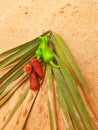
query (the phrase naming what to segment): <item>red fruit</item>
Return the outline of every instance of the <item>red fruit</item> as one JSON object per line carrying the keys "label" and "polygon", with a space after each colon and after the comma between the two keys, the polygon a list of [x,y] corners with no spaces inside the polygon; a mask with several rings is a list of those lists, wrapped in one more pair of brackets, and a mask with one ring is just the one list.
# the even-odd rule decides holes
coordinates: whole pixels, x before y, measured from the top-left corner
{"label": "red fruit", "polygon": [[39,61],[35,58],[30,60],[35,71],[40,78],[44,77],[43,76],[43,69]]}
{"label": "red fruit", "polygon": [[31,73],[30,76],[30,88],[33,90],[37,90],[39,88],[40,84],[39,83],[39,79],[37,77],[36,73]]}
{"label": "red fruit", "polygon": [[24,72],[28,73],[28,74],[32,72],[33,68],[31,64],[26,64],[23,69],[24,71]]}

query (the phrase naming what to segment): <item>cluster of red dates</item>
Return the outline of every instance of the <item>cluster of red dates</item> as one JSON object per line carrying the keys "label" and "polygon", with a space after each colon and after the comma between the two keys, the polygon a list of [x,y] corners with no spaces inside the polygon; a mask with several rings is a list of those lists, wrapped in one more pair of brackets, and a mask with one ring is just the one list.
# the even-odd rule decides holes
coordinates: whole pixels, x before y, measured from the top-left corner
{"label": "cluster of red dates", "polygon": [[32,90],[36,90],[39,89],[40,85],[40,81],[43,77],[44,73],[43,72],[43,68],[40,62],[38,62],[40,61],[35,58],[34,58],[30,60],[31,63],[30,64],[26,64],[24,67],[24,72],[28,73],[29,75],[30,83],[30,87]]}

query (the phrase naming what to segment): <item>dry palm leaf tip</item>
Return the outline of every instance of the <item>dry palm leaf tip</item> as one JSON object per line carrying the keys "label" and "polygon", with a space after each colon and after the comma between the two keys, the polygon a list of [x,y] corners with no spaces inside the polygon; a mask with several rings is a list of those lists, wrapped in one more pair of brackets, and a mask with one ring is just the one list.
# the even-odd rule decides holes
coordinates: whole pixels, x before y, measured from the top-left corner
{"label": "dry palm leaf tip", "polygon": [[[7,70],[8,67],[8,71],[5,74],[1,76],[0,81],[0,107],[2,107],[9,98],[10,101],[10,97],[23,85],[25,85],[25,89],[22,94],[19,98],[15,105],[12,109],[7,118],[0,127],[0,130],[3,130],[7,125],[26,98],[29,93],[30,89],[35,91],[31,91],[33,95],[33,97],[30,104],[28,105],[27,103],[27,112],[22,120],[22,123],[21,123],[19,128],[17,129],[21,130],[25,129],[26,124],[31,110],[32,109],[37,98],[38,94],[41,90],[39,89],[43,82],[44,78],[46,79],[47,83],[46,82],[47,87],[48,103],[50,122],[50,129],[52,130],[56,130],[58,129],[58,125],[56,117],[56,110],[54,90],[55,90],[57,98],[60,108],[62,118],[64,121],[65,126],[65,130],[94,130],[94,124],[91,119],[92,114],[97,120],[97,118],[92,108],[86,99],[85,94],[84,92],[88,93],[91,98],[90,98],[95,105],[96,103],[95,99],[91,96],[92,94],[90,88],[85,80],[78,67],[70,50],[65,42],[60,35],[50,31],[45,32],[45,33],[31,41],[0,54],[0,71]],[[80,88],[82,93],[83,92],[85,98],[83,99],[79,90]],[[56,84],[54,84],[54,79],[55,81]]]}

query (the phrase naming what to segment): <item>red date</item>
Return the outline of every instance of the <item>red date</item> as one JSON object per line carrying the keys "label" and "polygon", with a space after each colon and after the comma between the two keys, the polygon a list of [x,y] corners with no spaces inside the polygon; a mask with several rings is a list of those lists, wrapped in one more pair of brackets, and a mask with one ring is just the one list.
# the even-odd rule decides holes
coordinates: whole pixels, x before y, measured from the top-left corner
{"label": "red date", "polygon": [[25,71],[28,75],[29,74],[30,85],[30,89],[35,90],[39,89],[40,85],[40,81],[41,79],[39,78],[43,78],[43,68],[39,61],[35,58],[30,60],[31,62],[31,64],[27,64],[25,65],[23,71],[24,69],[24,73]]}
{"label": "red date", "polygon": [[36,74],[37,73],[31,73],[30,76],[30,88],[33,90],[37,90],[40,86],[39,80]]}
{"label": "red date", "polygon": [[30,60],[34,69],[34,70],[41,79],[43,76],[43,69],[39,61],[35,58]]}
{"label": "red date", "polygon": [[29,74],[32,72],[33,68],[31,64],[26,64],[23,69],[23,71]]}

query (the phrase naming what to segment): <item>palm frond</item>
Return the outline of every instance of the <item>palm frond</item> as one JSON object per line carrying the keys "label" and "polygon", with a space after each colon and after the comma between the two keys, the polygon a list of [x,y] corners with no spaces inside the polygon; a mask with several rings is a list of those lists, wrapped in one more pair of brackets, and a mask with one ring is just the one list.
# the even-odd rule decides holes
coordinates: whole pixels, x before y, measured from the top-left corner
{"label": "palm frond", "polygon": [[[13,48],[0,54],[0,59],[4,57],[8,56],[13,53],[15,53],[22,49],[27,47],[29,45],[36,42],[38,39],[38,37],[34,39],[19,46]],[[49,31],[46,32],[39,36],[43,36],[48,34],[49,33],[51,32]]]}
{"label": "palm frond", "polygon": [[[46,67],[45,71],[46,71],[45,75],[41,81],[40,79],[40,86],[43,82],[45,76],[46,79],[48,100],[48,104],[50,120],[50,126],[51,130],[57,130],[58,128],[57,120],[56,115],[56,110],[55,97],[57,94],[57,98],[65,125],[67,130],[94,130],[92,121],[91,121],[90,117],[90,113],[88,109],[87,108],[87,104],[85,100],[85,104],[83,99],[81,96],[78,86],[82,86],[90,96],[91,90],[83,76],[76,62],[73,57],[71,52],[67,45],[61,37],[57,34],[53,32],[49,31],[48,31],[43,34],[39,36],[48,36],[50,43],[50,47],[55,57],[54,62],[58,64],[60,68],[55,68],[49,64],[47,63],[43,63]],[[22,85],[27,83],[27,86],[25,90],[19,100],[14,107],[8,117],[3,126],[0,130],[3,130],[26,98],[30,91],[31,93],[32,97],[33,97],[28,106],[28,103],[27,106],[27,111],[25,116],[21,122],[20,128],[18,129],[23,130],[24,130],[25,126],[31,110],[32,109],[37,98],[37,96],[40,91],[40,89],[36,91],[31,91],[27,80],[29,79],[27,74],[23,73],[23,68],[25,64],[29,63],[30,59],[36,57],[35,53],[38,48],[40,44],[39,37],[38,37],[33,40],[24,44],[9,50],[1,54],[0,55],[0,70],[8,69],[6,68],[9,67],[9,69],[5,74],[1,76],[0,81],[0,108],[14,93],[14,92],[18,90]],[[54,80],[56,83],[55,87],[54,85]]]}
{"label": "palm frond", "polygon": [[70,95],[68,90],[67,92],[66,89],[67,85],[62,74],[60,70],[53,68],[54,75],[56,80],[57,86],[56,84],[57,88],[56,86],[58,96],[58,100],[61,107],[61,110],[64,112],[62,112],[64,116],[64,118],[65,122],[66,120],[65,125],[66,123],[69,130],[75,129],[74,128],[73,124],[71,120],[73,119],[77,127],[77,128],[82,130],[83,128],[82,123],[78,115],[79,114],[75,114],[76,112],[74,105],[73,100]]}
{"label": "palm frond", "polygon": [[18,58],[22,56],[31,50],[33,49],[31,48],[34,48],[38,46],[38,40],[35,45],[34,43],[33,45],[33,43],[27,46],[22,49],[21,48],[21,52],[20,50],[17,52],[6,58],[0,62],[0,69],[3,68]]}
{"label": "palm frond", "polygon": [[20,68],[20,69],[16,71],[16,73],[11,76],[3,85],[1,85],[0,89],[0,93],[2,93],[7,86],[8,88],[8,85],[18,78],[20,76],[23,74],[23,67]]}
{"label": "palm frond", "polygon": [[49,110],[50,122],[51,130],[57,130],[56,119],[56,113],[55,108],[56,110],[55,105],[54,92],[53,80],[51,67],[52,66],[48,65],[46,67],[46,73],[47,85],[48,99],[48,106]]}
{"label": "palm frond", "polygon": [[29,59],[33,57],[34,56],[34,52],[30,51],[32,52],[28,53],[25,57],[22,58],[24,59],[21,60],[15,65],[4,75],[0,78],[0,83],[2,83],[6,80],[5,79],[9,78],[9,76],[10,76],[16,72],[18,69],[19,71],[19,68],[24,66],[28,61],[29,63]]}
{"label": "palm frond", "polygon": [[30,89],[28,85],[27,86],[27,87],[25,91],[21,97],[20,97],[19,101],[18,101],[13,109],[8,117],[8,118],[5,123],[1,129],[2,130],[4,130],[5,127],[13,116],[19,107],[22,103],[26,97]]}
{"label": "palm frond", "polygon": [[0,99],[0,107],[6,102],[17,89],[23,84],[24,84],[27,79],[27,75],[23,76],[15,85],[13,85],[9,88],[4,91],[3,92],[2,94],[1,92]]}
{"label": "palm frond", "polygon": [[27,103],[27,108],[26,109],[27,111],[25,116],[22,121],[21,125],[20,130],[24,130],[26,123],[26,122],[28,118],[32,108],[34,104],[36,99],[39,92],[40,91],[36,91],[36,92],[31,93],[32,98],[31,101],[29,105]]}
{"label": "palm frond", "polygon": [[63,61],[65,60],[61,57],[65,57],[66,59],[65,63],[67,60],[68,63],[71,67],[74,73],[78,80],[83,86],[84,87],[89,91],[91,92],[89,87],[81,72],[73,56],[72,55],[71,51],[70,50],[65,42],[58,34],[54,33],[51,34],[53,34],[54,42],[55,46],[56,44],[56,48],[58,45],[59,50],[57,50],[57,54],[58,52],[59,54],[60,48],[63,54],[63,56],[62,56],[58,54]]}

